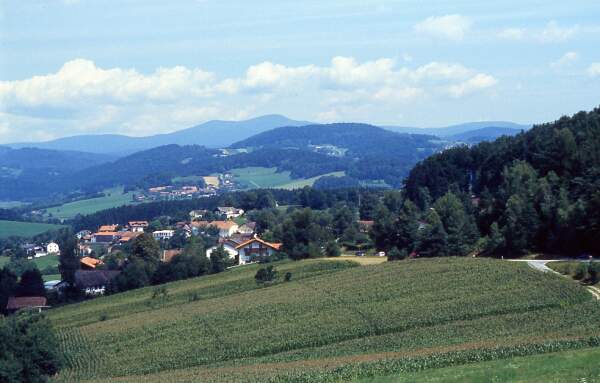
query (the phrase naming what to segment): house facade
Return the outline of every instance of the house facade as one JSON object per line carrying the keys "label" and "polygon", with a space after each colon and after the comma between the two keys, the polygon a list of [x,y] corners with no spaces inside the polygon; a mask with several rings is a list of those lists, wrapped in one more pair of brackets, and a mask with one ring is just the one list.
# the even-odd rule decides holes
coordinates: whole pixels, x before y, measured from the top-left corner
{"label": "house facade", "polygon": [[230,219],[239,217],[244,214],[244,210],[242,209],[226,206],[228,207],[217,207],[216,211],[215,212],[220,215],[225,215],[226,219]]}
{"label": "house facade", "polygon": [[254,262],[263,257],[268,257],[273,255],[280,251],[282,243],[273,243],[267,242],[257,237],[255,237],[237,246],[236,249],[238,252],[239,260],[239,264],[245,264]]}
{"label": "house facade", "polygon": [[229,237],[236,233],[239,227],[235,222],[231,221],[214,221],[209,224],[219,229],[219,237],[224,238]]}
{"label": "house facade", "polygon": [[224,249],[227,253],[230,259],[237,259],[238,255],[238,251],[236,248],[239,244],[233,241],[228,240],[222,243],[211,247],[206,250],[206,255],[209,259],[212,253],[212,252],[218,249],[218,247],[223,246]]}
{"label": "house facade", "polygon": [[58,254],[60,251],[59,245],[53,242],[51,242],[47,244],[46,248],[46,252],[49,254]]}
{"label": "house facade", "polygon": [[119,275],[120,271],[112,270],[77,270],[75,273],[75,287],[81,290],[85,294],[89,296],[103,295],[106,291],[106,289],[112,279]]}
{"label": "house facade", "polygon": [[174,230],[157,230],[159,231],[154,231],[152,234],[154,239],[157,240],[167,240],[173,237],[173,236],[175,232]]}
{"label": "house facade", "polygon": [[131,232],[136,232],[143,233],[145,229],[150,225],[147,221],[131,221],[127,223]]}

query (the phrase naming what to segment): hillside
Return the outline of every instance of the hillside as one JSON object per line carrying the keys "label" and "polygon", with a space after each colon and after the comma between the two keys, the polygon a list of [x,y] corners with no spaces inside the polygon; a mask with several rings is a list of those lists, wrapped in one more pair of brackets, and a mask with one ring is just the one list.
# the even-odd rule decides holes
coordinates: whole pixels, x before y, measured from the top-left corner
{"label": "hillside", "polygon": [[0,200],[19,200],[33,197],[39,195],[47,185],[68,175],[86,168],[112,161],[115,157],[107,155],[75,151],[64,151],[33,148],[12,149],[4,146],[0,151],[0,182],[2,186],[0,190]]}
{"label": "hillside", "polygon": [[515,136],[526,129],[517,129],[509,127],[491,127],[486,127],[456,134],[447,137],[453,141],[464,142],[470,144],[474,144],[485,141],[492,141],[502,136]]}
{"label": "hillside", "polygon": [[81,150],[96,153],[107,153],[117,155],[124,155],[161,146],[176,144],[181,145],[200,145],[215,148],[228,146],[236,140],[243,139],[267,130],[282,126],[296,126],[310,124],[309,122],[292,120],[280,115],[267,115],[243,121],[226,121],[214,120],[196,126],[171,133],[142,137],[134,137],[110,134],[94,135],[85,135],[62,138],[46,142],[8,144],[13,148],[29,147],[60,150]]}
{"label": "hillside", "polygon": [[482,259],[451,258],[387,263],[381,265],[357,267],[349,263],[332,260],[315,260],[279,263],[275,265],[280,274],[292,272],[292,280],[259,289],[253,278],[258,265],[242,267],[220,274],[167,284],[167,298],[152,298],[153,288],[141,289],[51,310],[48,315],[59,332],[63,350],[68,352],[67,367],[55,381],[101,382],[284,381],[336,381],[389,374],[586,347],[598,344],[598,327],[600,323],[600,306],[582,287],[558,276],[540,273],[523,264]]}
{"label": "hillside", "polygon": [[407,196],[421,206],[429,199],[436,199],[451,190],[478,197],[476,201],[478,208],[471,212],[477,220],[482,233],[494,239],[495,245],[489,250],[496,253],[516,254],[531,251],[560,252],[574,254],[582,252],[600,253],[600,163],[600,108],[589,112],[580,112],[570,117],[564,117],[555,122],[539,125],[514,137],[503,137],[493,142],[480,144],[471,148],[457,147],[432,156],[415,166],[406,180]]}

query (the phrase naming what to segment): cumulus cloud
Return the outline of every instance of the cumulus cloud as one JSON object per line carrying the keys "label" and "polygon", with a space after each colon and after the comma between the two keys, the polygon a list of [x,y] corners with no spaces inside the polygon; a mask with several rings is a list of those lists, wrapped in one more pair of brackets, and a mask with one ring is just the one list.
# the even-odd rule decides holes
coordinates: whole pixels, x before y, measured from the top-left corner
{"label": "cumulus cloud", "polygon": [[441,38],[452,40],[462,40],[467,32],[470,30],[472,23],[470,19],[464,16],[457,14],[450,14],[452,15],[436,16],[432,16],[416,24],[414,28],[417,33],[427,35],[432,37]]}
{"label": "cumulus cloud", "polygon": [[134,69],[116,68],[100,68],[91,60],[77,59],[65,63],[57,72],[14,81],[0,81],[0,104],[8,117],[0,135],[0,142],[16,141],[17,131],[28,132],[29,137],[18,136],[18,141],[41,137],[40,130],[50,137],[94,132],[145,135],[172,131],[211,119],[243,119],[259,113],[284,113],[293,105],[305,119],[341,120],[366,119],[373,111],[385,108],[397,114],[398,109],[415,101],[440,98],[453,99],[491,88],[498,82],[491,74],[479,72],[458,63],[431,62],[417,67],[388,58],[360,62],[351,57],[334,57],[327,66],[309,65],[291,66],[267,61],[250,66],[238,77],[221,78],[216,74],[202,69],[179,66],[160,68],[146,75]]}
{"label": "cumulus cloud", "polygon": [[539,43],[557,43],[564,42],[572,38],[579,30],[579,26],[576,25],[567,27],[561,26],[555,21],[550,21],[542,28],[525,28],[513,27],[504,29],[498,32],[497,36],[502,39],[531,41]]}
{"label": "cumulus cloud", "polygon": [[568,51],[570,52],[567,52],[557,60],[551,63],[550,66],[555,69],[558,69],[562,67],[566,66],[572,63],[578,59],[578,55],[577,52],[572,51]]}
{"label": "cumulus cloud", "polygon": [[597,63],[592,63],[587,69],[587,74],[591,77],[600,77],[600,62],[595,62]]}

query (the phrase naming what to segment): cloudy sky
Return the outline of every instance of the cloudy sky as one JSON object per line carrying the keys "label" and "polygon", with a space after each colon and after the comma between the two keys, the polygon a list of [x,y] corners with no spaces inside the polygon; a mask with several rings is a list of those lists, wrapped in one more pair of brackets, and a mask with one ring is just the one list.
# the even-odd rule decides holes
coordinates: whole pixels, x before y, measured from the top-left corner
{"label": "cloudy sky", "polygon": [[249,0],[125,0],[121,1],[95,0],[0,0],[0,143],[46,140],[69,135],[97,133],[117,133],[140,136],[182,129],[212,119],[235,120],[274,113],[317,122],[354,121],[407,126],[440,126],[467,121],[508,120],[524,123],[544,122],[600,105],[600,2],[591,0],[551,1],[445,1],[305,0],[301,1]]}

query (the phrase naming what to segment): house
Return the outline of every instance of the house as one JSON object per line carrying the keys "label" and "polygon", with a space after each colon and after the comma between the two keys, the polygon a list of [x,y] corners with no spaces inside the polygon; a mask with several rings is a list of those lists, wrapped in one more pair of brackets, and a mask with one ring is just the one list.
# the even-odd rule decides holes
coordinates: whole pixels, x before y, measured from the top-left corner
{"label": "house", "polygon": [[35,246],[34,248],[33,257],[37,258],[46,256],[48,254],[46,250],[43,246]]}
{"label": "house", "polygon": [[114,224],[112,225],[102,225],[98,230],[98,232],[116,232],[118,228],[118,225]]}
{"label": "house", "polygon": [[157,240],[167,240],[173,237],[173,236],[175,232],[174,230],[157,230],[159,231],[154,231],[152,234],[154,239]]}
{"label": "house", "polygon": [[77,240],[81,240],[88,236],[91,236],[92,232],[88,230],[82,230],[76,233]]}
{"label": "house", "polygon": [[76,250],[79,257],[82,257],[89,256],[93,251],[92,247],[86,244],[78,244],[77,248]]}
{"label": "house", "polygon": [[194,221],[192,220],[202,219],[203,217],[207,212],[206,210],[193,210],[189,212],[189,214],[190,220]]}
{"label": "house", "polygon": [[239,226],[237,232],[241,234],[251,235],[255,233],[256,227],[256,222],[247,222]]}
{"label": "house", "polygon": [[125,243],[143,234],[143,231],[137,231],[135,232],[129,231],[127,232],[121,232],[117,233],[117,237],[119,242],[121,243]]}
{"label": "house", "polygon": [[46,252],[49,254],[58,254],[60,251],[58,244],[55,243],[55,242],[51,242],[47,244],[46,248]]}
{"label": "house", "polygon": [[160,261],[165,262],[169,262],[173,259],[172,258],[178,255],[182,254],[182,249],[173,249],[169,250],[163,250],[160,257]]}
{"label": "house", "polygon": [[230,259],[237,259],[239,253],[236,247],[240,245],[241,244],[233,240],[227,239],[216,245],[211,247],[206,250],[206,255],[209,259],[213,251],[215,251],[218,247],[223,246],[224,249],[227,253]]}
{"label": "house", "polygon": [[94,269],[98,266],[104,264],[101,260],[86,256],[80,259],[80,262],[82,269]]}
{"label": "house", "polygon": [[225,215],[226,219],[230,219],[238,217],[244,214],[244,210],[233,207],[217,207],[216,211],[215,212],[219,215]]}
{"label": "house", "polygon": [[136,232],[143,233],[145,229],[150,225],[147,221],[131,221],[127,223],[131,232]]}
{"label": "house", "polygon": [[282,245],[281,243],[270,243],[263,240],[256,236],[251,239],[237,246],[236,249],[238,251],[239,259],[239,264],[245,264],[255,262],[258,258],[263,257],[267,257],[273,255],[279,251]]}
{"label": "house", "polygon": [[102,232],[99,232],[92,234],[91,238],[91,242],[94,243],[110,243],[114,241],[119,237],[119,233],[118,232],[110,231],[106,231]]}
{"label": "house", "polygon": [[219,237],[226,238],[224,237],[229,237],[235,233],[236,233],[239,227],[235,222],[231,221],[211,221],[210,226],[216,227],[219,231]]}
{"label": "house", "polygon": [[103,295],[105,292],[107,287],[112,279],[119,275],[120,271],[112,270],[77,270],[75,273],[75,287],[83,291],[87,295],[91,296],[98,295]]}
{"label": "house", "polygon": [[44,297],[35,296],[31,297],[24,296],[26,297],[9,297],[6,308],[7,311],[13,313],[20,310],[29,310],[41,312],[43,309],[48,308],[47,303],[47,299]]}
{"label": "house", "polygon": [[358,223],[360,231],[364,233],[368,233],[373,226],[374,225],[374,221],[370,220],[359,220]]}

